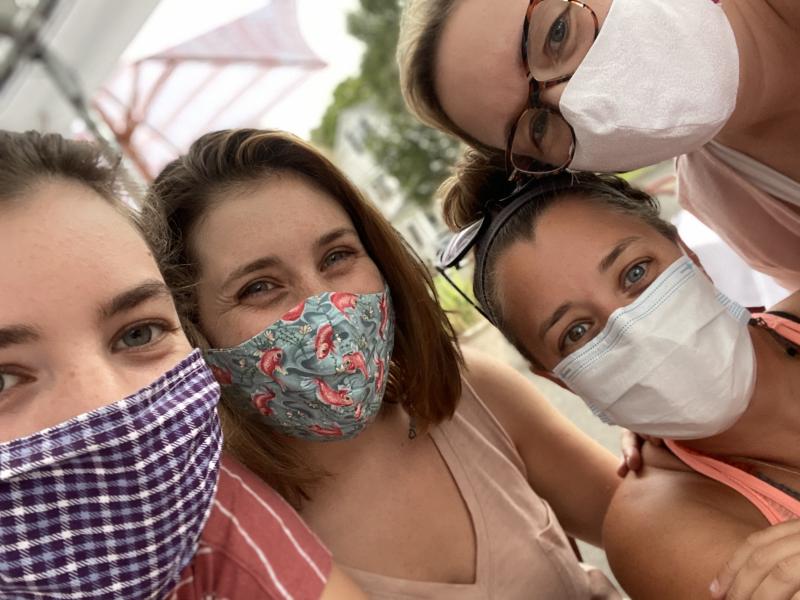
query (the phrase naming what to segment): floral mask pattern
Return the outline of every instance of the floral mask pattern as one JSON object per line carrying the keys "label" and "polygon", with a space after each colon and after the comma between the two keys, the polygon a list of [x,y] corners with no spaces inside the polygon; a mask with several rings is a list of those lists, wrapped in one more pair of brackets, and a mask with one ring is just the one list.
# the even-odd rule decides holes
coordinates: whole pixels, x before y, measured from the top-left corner
{"label": "floral mask pattern", "polygon": [[389,291],[386,287],[382,293],[364,294],[328,292],[307,298],[257,335],[233,348],[206,350],[205,357],[228,399],[239,404],[244,411],[264,420],[272,427],[286,435],[309,440],[335,440],[355,437],[376,417],[381,407],[394,341],[395,320]]}

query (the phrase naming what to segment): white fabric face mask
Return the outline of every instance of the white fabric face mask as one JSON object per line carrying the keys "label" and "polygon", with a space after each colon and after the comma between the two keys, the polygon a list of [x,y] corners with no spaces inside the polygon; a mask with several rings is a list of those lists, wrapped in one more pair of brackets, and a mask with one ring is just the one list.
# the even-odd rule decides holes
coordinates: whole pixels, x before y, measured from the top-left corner
{"label": "white fabric face mask", "polygon": [[674,439],[695,439],[712,436],[731,427],[747,409],[753,392],[756,375],[755,354],[748,328],[749,312],[720,293],[688,257],[682,257],[668,268],[632,303],[613,312],[601,333],[555,366],[554,372],[570,389],[583,398],[592,411],[606,423],[620,425],[639,433]]}
{"label": "white fabric face mask", "polygon": [[576,149],[569,169],[608,172],[625,171],[653,164],[697,149],[713,138],[722,128],[734,110],[739,80],[738,50],[732,29],[721,7],[712,0],[613,0],[608,14],[596,40],[564,90],[560,100],[560,112],[575,131]]}

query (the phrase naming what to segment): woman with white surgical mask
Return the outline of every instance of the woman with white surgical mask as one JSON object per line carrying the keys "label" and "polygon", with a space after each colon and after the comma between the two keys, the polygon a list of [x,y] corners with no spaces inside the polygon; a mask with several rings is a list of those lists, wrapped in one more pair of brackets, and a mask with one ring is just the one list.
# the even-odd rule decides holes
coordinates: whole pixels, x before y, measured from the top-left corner
{"label": "woman with white surgical mask", "polygon": [[170,294],[132,210],[116,197],[116,174],[99,148],[53,134],[0,132],[0,364],[0,597],[18,600],[69,598],[76,600],[193,600],[203,598],[364,598],[354,585],[332,565],[330,554],[278,495],[224,451],[218,411],[219,387],[198,350],[193,350],[184,334]]}
{"label": "woman with white surgical mask", "polygon": [[[790,598],[800,590],[800,432],[800,293],[796,293],[770,311],[753,315],[720,293],[681,243],[673,226],[659,218],[657,202],[616,177],[566,173],[531,181],[516,192],[501,168],[493,168],[472,151],[445,191],[445,217],[458,232],[440,258],[440,269],[452,268],[471,251],[475,252],[474,290],[482,311],[531,362],[532,369],[572,389],[603,421],[664,438],[671,452],[646,453],[644,475],[626,479],[615,497],[603,531],[612,569],[632,598],[704,598],[718,572],[715,595],[730,591],[728,598]],[[747,537],[769,525],[777,525],[753,539]],[[741,560],[758,550],[759,561]]]}
{"label": "woman with white surgical mask", "polygon": [[490,0],[414,0],[407,6],[399,50],[402,86],[408,105],[423,121],[459,137],[477,149],[505,156],[508,175],[535,176],[562,170],[612,172],[632,170],[678,156],[679,194],[681,203],[720,235],[754,267],[776,278],[787,290],[800,288],[800,103],[800,83],[795,58],[800,42],[800,10],[794,1],[700,0],[512,0],[501,8]]}

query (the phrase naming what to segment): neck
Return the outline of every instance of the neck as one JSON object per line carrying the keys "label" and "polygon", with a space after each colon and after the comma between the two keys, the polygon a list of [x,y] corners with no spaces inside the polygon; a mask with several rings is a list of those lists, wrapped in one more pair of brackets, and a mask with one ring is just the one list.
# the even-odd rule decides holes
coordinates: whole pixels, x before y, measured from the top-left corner
{"label": "neck", "polygon": [[725,457],[748,457],[800,469],[800,455],[796,452],[800,444],[800,360],[787,355],[784,347],[769,332],[759,328],[750,327],[750,331],[754,346],[757,365],[757,377],[753,397],[745,413],[731,428],[713,437],[680,442],[684,446],[709,454]]}
{"label": "neck", "polygon": [[285,437],[285,442],[316,468],[335,477],[353,471],[362,460],[369,460],[379,446],[401,446],[408,442],[409,418],[399,405],[384,404],[378,418],[356,437],[351,439],[327,442],[303,440],[296,438]]}
{"label": "neck", "polygon": [[724,0],[722,5],[734,33],[739,53],[740,76],[736,107],[731,117],[716,138],[720,143],[745,153],[800,182],[800,169],[797,165],[796,141],[800,135],[800,113],[787,109],[796,105],[796,99],[800,91],[800,79],[796,74],[796,63],[786,48],[796,48],[800,40],[800,11],[795,0],[778,0],[754,2],[750,0]]}

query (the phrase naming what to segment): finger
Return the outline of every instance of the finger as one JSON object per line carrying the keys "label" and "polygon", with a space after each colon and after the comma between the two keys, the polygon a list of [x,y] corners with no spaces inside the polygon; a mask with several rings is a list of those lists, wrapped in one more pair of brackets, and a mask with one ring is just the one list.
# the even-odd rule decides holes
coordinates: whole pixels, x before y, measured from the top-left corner
{"label": "finger", "polygon": [[631,453],[626,457],[626,461],[627,465],[630,470],[635,472],[641,470],[643,464],[641,454],[637,449],[636,451]]}
{"label": "finger", "polygon": [[791,600],[796,594],[800,594],[800,554],[794,554],[794,555],[783,559],[775,565],[768,575],[757,588],[752,596],[752,600]]}
{"label": "finger", "polygon": [[757,548],[771,544],[785,537],[800,534],[800,520],[792,520],[760,530],[748,536],[745,541],[730,558],[718,575],[716,580],[723,596],[732,582],[734,577],[742,568]]}
{"label": "finger", "polygon": [[627,461],[624,456],[622,456],[617,467],[616,473],[619,477],[623,478],[627,475],[628,471]]}
{"label": "finger", "polygon": [[620,435],[620,443],[623,454],[629,453],[633,451],[637,451],[641,445],[642,441],[636,434],[631,431],[623,428]]}
{"label": "finger", "polygon": [[[786,535],[777,539],[772,539],[778,534],[792,528],[781,528],[781,526],[775,526],[756,534],[751,535],[745,543],[728,562],[716,579],[717,587],[712,587],[712,596],[729,600],[750,599],[758,588],[767,579],[778,564],[798,554],[800,550],[800,535]],[[800,579],[800,571],[794,575]],[[763,542],[764,538],[769,539],[768,543]]]}

